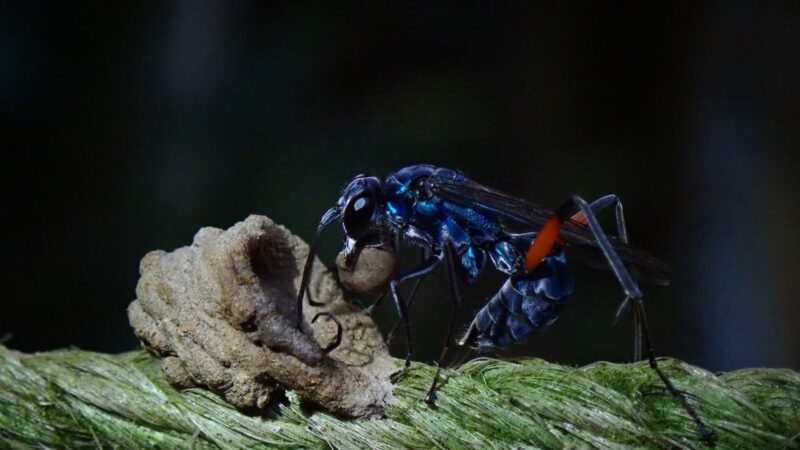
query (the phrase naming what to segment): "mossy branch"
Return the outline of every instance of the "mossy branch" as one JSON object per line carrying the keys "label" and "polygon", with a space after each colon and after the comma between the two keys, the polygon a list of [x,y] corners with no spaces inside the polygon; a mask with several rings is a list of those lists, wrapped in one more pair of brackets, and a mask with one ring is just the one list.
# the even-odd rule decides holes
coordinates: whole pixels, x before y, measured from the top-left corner
{"label": "mossy branch", "polygon": [[[114,356],[71,349],[24,356],[0,346],[0,447],[14,448],[53,447],[86,448],[124,447],[129,448],[391,448],[448,448],[681,447],[703,447],[694,425],[645,363],[615,364],[601,362],[579,368],[561,366],[534,359],[515,361],[477,359],[455,370],[446,371],[435,409],[421,402],[434,368],[416,363],[409,375],[394,390],[397,402],[387,408],[384,420],[343,420],[300,404],[294,394],[268,414],[257,416],[238,411],[215,394],[203,389],[177,390],[165,382],[157,360],[141,350]],[[661,366],[700,413],[707,425],[714,431],[718,448],[797,448],[800,429],[800,374],[787,369],[748,369],[717,375],[675,360],[664,359]]]}

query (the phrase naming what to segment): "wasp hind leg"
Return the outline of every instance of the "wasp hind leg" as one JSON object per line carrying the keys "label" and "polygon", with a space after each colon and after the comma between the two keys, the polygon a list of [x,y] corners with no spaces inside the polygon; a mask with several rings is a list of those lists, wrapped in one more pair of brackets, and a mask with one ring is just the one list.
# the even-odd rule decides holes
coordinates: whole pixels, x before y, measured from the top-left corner
{"label": "wasp hind leg", "polygon": [[[622,288],[626,297],[620,309],[624,310],[627,304],[631,305],[633,309],[637,333],[643,340],[650,367],[658,376],[669,392],[681,405],[693,420],[704,442],[713,443],[713,435],[706,427],[695,410],[687,401],[683,393],[677,390],[669,379],[660,369],[653,352],[648,330],[646,317],[643,304],[643,297],[637,282],[633,278],[612,246],[594,214],[593,208],[581,197],[574,195],[571,199],[578,207],[606,259]],[[627,235],[624,231],[624,218],[622,224],[623,232],[621,238],[627,240]],[[618,206],[618,225],[619,227],[622,208]],[[637,345],[640,352],[642,346]]]}
{"label": "wasp hind leg", "polygon": [[[617,236],[623,243],[629,243],[622,203],[615,194],[609,194],[594,201],[587,205],[589,209],[595,216],[608,207],[614,206],[615,210],[615,218],[617,229]],[[638,361],[642,360],[642,326],[639,316],[634,313],[634,361]],[[626,310],[629,304],[629,298],[626,297],[620,304],[616,313],[614,322],[615,324]],[[572,216],[572,219],[587,226],[587,217],[582,210]]]}

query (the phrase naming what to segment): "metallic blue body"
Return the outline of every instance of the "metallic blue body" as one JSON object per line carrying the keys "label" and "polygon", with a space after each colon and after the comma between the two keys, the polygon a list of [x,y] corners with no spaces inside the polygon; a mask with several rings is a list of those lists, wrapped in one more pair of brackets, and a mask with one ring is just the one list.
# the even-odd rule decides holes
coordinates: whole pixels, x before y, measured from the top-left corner
{"label": "metallic blue body", "polygon": [[[477,279],[488,260],[508,277],[500,289],[477,314],[459,345],[476,342],[478,348],[508,345],[556,321],[574,284],[567,267],[563,245],[583,246],[601,253],[605,264],[612,270],[626,295],[616,317],[629,306],[633,308],[636,331],[634,358],[640,359],[642,347],[647,350],[650,366],[693,421],[706,443],[713,444],[712,437],[695,410],[690,406],[660,369],[652,351],[637,278],[651,280],[657,284],[668,285],[669,266],[643,251],[629,245],[621,203],[615,194],[601,197],[590,204],[578,195],[573,195],[554,212],[472,181],[455,171],[428,165],[413,165],[391,174],[382,182],[376,177],[359,175],[348,184],[338,202],[323,214],[308,253],[297,299],[296,317],[298,329],[303,330],[303,300],[320,235],[326,226],[340,219],[345,236],[344,259],[347,267],[353,268],[361,251],[368,246],[396,247],[400,237],[425,249],[422,263],[414,269],[392,277],[388,287],[406,333],[407,351],[404,367],[397,375],[404,376],[411,364],[412,345],[407,303],[399,296],[398,285],[407,280],[418,279],[430,273],[443,261],[455,306],[461,303],[454,277],[458,276],[456,268],[463,268],[462,276],[468,283]],[[539,242],[549,253],[540,260],[530,262],[531,271],[526,270],[525,258],[538,233],[514,234],[501,223],[501,219],[538,229],[555,225],[557,235]],[[596,212],[613,205],[616,212],[617,236],[607,236],[596,217]],[[433,405],[440,367],[449,346],[445,345],[425,401]],[[452,335],[455,313],[449,322],[448,341]],[[569,211],[577,206],[580,214],[569,217]],[[337,345],[342,333],[342,326],[338,322]]]}
{"label": "metallic blue body", "polygon": [[566,299],[572,291],[572,279],[567,269],[563,249],[550,255],[532,273],[509,277],[500,289],[477,314],[475,325],[478,331],[476,339],[479,347],[484,348],[508,345],[526,336],[536,329],[549,326],[557,319]]}
{"label": "metallic blue body", "polygon": [[[524,256],[535,237],[535,233],[513,234],[504,229],[497,216],[446,201],[426,191],[423,181],[432,177],[461,183],[467,178],[455,171],[424,164],[406,167],[388,176],[382,186],[382,204],[376,211],[372,221],[383,224],[393,232],[405,238],[411,243],[438,253],[448,244],[453,248],[464,271],[466,282],[472,282],[479,276],[488,259],[500,271],[510,276],[499,291],[476,315],[477,342],[480,347],[504,346],[524,337],[536,329],[548,326],[555,321],[565,300],[572,291],[572,279],[566,265],[563,249],[557,247],[533,272],[525,273]],[[345,247],[351,247],[354,243],[348,242]]]}

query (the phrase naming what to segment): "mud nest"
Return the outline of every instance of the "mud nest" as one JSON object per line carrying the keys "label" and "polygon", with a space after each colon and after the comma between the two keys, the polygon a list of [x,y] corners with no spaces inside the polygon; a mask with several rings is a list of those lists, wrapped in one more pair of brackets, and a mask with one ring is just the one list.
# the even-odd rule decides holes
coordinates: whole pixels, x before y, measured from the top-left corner
{"label": "mud nest", "polygon": [[[295,299],[308,246],[285,228],[266,217],[253,215],[225,231],[215,228],[203,228],[195,236],[191,245],[170,252],[152,251],[142,259],[135,299],[128,308],[130,323],[144,347],[162,358],[162,369],[169,382],[178,387],[206,387],[220,394],[230,403],[241,409],[263,409],[286,389],[294,391],[304,400],[320,406],[331,412],[349,417],[373,417],[382,415],[384,406],[391,398],[389,375],[396,370],[379,330],[360,308],[345,301],[332,276],[316,259],[308,293],[316,306],[304,306],[304,330],[298,330],[295,324]],[[339,327],[330,314],[341,323],[341,342],[331,352],[325,351],[336,344]]]}

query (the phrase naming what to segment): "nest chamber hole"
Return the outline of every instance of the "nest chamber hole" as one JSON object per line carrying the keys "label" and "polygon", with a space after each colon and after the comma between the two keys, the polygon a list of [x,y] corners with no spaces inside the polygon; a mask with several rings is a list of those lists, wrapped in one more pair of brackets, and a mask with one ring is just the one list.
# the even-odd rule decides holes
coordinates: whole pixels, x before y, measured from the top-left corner
{"label": "nest chamber hole", "polygon": [[257,278],[266,299],[276,305],[281,314],[288,318],[293,317],[296,299],[296,291],[293,283],[300,271],[291,247],[285,236],[275,233],[267,233],[252,241],[249,247],[249,258],[252,269]]}

